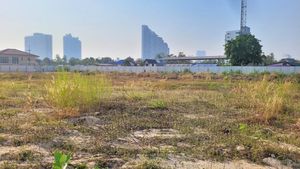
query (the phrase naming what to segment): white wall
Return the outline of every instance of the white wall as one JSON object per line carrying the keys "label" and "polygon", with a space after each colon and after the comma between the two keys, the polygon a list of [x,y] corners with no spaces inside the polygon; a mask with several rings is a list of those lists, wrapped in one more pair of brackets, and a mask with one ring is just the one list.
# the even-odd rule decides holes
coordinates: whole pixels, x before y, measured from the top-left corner
{"label": "white wall", "polygon": [[[243,67],[236,67],[232,66],[220,67],[213,66],[209,67],[197,66],[183,66],[177,65],[177,66],[147,67],[143,67],[137,66],[133,67],[119,66],[69,66],[70,71],[88,71],[111,72],[131,72],[135,73],[150,72],[182,72],[186,70],[197,73],[198,72],[205,72],[220,73],[234,71],[239,71],[243,73],[266,72],[276,72],[288,74],[296,73],[300,73],[300,67],[262,67],[264,66],[258,67],[251,66]],[[10,65],[12,66],[4,65],[0,65],[0,72],[52,72],[56,70],[56,66],[32,66]]]}

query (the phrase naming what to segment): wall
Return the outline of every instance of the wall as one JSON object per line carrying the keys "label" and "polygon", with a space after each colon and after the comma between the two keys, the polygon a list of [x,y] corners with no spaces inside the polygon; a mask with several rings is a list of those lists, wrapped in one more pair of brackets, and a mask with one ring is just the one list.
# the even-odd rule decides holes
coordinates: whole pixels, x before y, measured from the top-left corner
{"label": "wall", "polygon": [[[220,73],[232,71],[239,71],[243,73],[266,72],[278,72],[287,74],[296,73],[300,73],[300,67],[250,67],[252,66],[246,67],[235,67],[231,66],[225,67],[219,67],[213,66],[209,67],[197,66],[171,66],[155,67],[157,66],[151,67],[143,67],[135,66],[137,67],[116,66],[69,66],[70,71],[88,71],[111,72],[131,72],[135,73],[150,72],[182,72],[186,70],[193,72],[205,72]],[[56,66],[34,66],[8,65],[0,65],[0,72],[52,72],[56,70]]]}
{"label": "wall", "polygon": [[56,70],[56,67],[54,66],[35,66],[19,65],[0,65],[0,72],[52,72]]}

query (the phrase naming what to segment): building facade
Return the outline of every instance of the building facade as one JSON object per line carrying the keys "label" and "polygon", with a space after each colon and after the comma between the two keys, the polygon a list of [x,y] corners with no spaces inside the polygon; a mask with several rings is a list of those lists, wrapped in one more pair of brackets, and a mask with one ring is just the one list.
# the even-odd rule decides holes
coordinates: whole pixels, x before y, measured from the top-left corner
{"label": "building facade", "polygon": [[53,54],[52,43],[52,35],[43,34],[39,33],[35,33],[31,36],[26,36],[25,39],[25,51],[32,54],[39,56],[40,56],[41,61],[42,60],[46,58],[52,59]]}
{"label": "building facade", "polygon": [[201,57],[206,56],[206,51],[202,50],[199,50],[196,52],[196,56]]}
{"label": "building facade", "polygon": [[74,37],[70,34],[68,34],[63,37],[63,43],[64,57],[68,58],[66,59],[68,60],[72,58],[81,59],[82,55],[82,46],[81,42],[78,37]]}
{"label": "building facade", "polygon": [[142,59],[156,59],[159,55],[161,56],[165,56],[169,55],[170,51],[167,43],[153,31],[146,25],[142,25]]}
{"label": "building facade", "polygon": [[38,56],[25,52],[15,49],[7,49],[0,51],[0,65],[37,65],[37,60]]}
{"label": "building facade", "polygon": [[240,31],[227,31],[225,37],[225,42],[227,43],[229,41],[233,40],[238,36],[240,35]]}
{"label": "building facade", "polygon": [[225,42],[227,43],[229,41],[234,40],[237,36],[244,35],[250,35],[251,33],[250,28],[248,27],[242,27],[242,28],[241,30],[231,31],[227,31],[225,37]]}

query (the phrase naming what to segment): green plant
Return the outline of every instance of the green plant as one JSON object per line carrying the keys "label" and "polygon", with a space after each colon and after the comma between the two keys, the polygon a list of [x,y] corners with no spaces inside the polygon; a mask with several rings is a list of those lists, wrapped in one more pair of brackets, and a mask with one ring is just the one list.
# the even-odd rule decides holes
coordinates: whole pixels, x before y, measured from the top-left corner
{"label": "green plant", "polygon": [[68,165],[69,161],[70,162],[71,157],[70,153],[69,155],[67,155],[61,152],[57,151],[54,154],[54,162],[52,168],[55,169],[66,169]]}
{"label": "green plant", "polygon": [[248,129],[248,125],[243,123],[239,124],[239,131],[243,133],[244,132]]}
{"label": "green plant", "polygon": [[102,99],[110,93],[110,86],[108,80],[104,76],[88,75],[84,75],[77,73],[72,73],[60,72],[53,76],[52,81],[45,86],[47,93],[45,97],[50,104],[55,106],[59,108],[70,108],[87,109],[92,107],[99,103]]}
{"label": "green plant", "polygon": [[166,103],[162,100],[155,99],[155,100],[150,101],[149,106],[150,108],[155,109],[166,109],[167,107]]}
{"label": "green plant", "polygon": [[262,51],[262,47],[259,40],[253,35],[241,35],[239,36],[233,40],[227,42],[225,46],[225,54],[229,60],[230,63],[234,66],[243,66],[251,64],[252,65],[258,65],[262,63],[263,62]]}

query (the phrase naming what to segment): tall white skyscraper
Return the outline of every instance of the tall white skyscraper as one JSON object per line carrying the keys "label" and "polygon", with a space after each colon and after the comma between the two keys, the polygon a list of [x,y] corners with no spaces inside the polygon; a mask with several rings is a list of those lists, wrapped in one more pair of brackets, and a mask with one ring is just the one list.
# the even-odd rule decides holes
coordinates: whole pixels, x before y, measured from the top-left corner
{"label": "tall white skyscraper", "polygon": [[64,56],[69,60],[71,58],[81,59],[82,55],[82,46],[81,42],[78,37],[74,37],[70,34],[68,34],[63,37],[63,42]]}
{"label": "tall white skyscraper", "polygon": [[43,34],[39,33],[35,33],[31,36],[26,36],[25,39],[25,51],[32,54],[39,56],[41,57],[38,59],[44,60],[42,59],[47,58],[52,59],[53,54],[52,43],[52,35]]}
{"label": "tall white skyscraper", "polygon": [[163,55],[165,56],[169,55],[169,49],[168,44],[164,42],[165,41],[154,32],[146,25],[142,25],[142,59],[156,59],[158,55]]}

